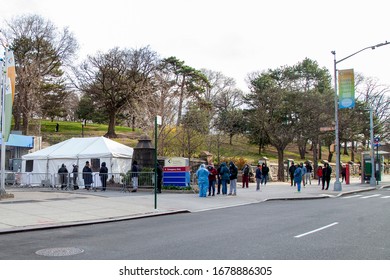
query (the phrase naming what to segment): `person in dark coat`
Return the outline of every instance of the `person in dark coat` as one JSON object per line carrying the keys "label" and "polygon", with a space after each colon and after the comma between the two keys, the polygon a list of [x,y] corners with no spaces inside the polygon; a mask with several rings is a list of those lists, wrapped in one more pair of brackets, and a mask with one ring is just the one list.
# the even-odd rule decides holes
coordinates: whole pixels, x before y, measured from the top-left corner
{"label": "person in dark coat", "polygon": [[78,184],[78,166],[74,164],[73,165],[73,171],[72,169],[73,177],[73,184],[74,190],[75,190],[79,189]]}
{"label": "person in dark coat", "polygon": [[157,193],[161,193],[162,191],[162,184],[163,174],[163,170],[160,164],[158,162],[157,165]]}
{"label": "person in dark coat", "polygon": [[322,182],[322,190],[324,190],[325,184],[326,182],[326,186],[325,190],[328,190],[330,182],[330,181],[332,170],[328,163],[325,163],[324,166],[323,170],[322,168],[323,173]]}
{"label": "person in dark coat", "polygon": [[108,175],[108,169],[105,162],[102,162],[101,167],[99,171],[99,174],[102,185],[102,191],[104,191],[106,190]]}
{"label": "person in dark coat", "polygon": [[217,176],[217,169],[215,169],[213,165],[209,165],[207,168],[210,173],[208,177],[209,181],[208,192],[208,196],[215,196],[215,187]]}
{"label": "person in dark coat", "polygon": [[230,161],[229,165],[230,179],[230,187],[229,194],[227,195],[231,195],[235,196],[237,193],[237,187],[236,189],[238,174],[238,170],[237,166],[232,162],[234,161]]}
{"label": "person in dark coat", "polygon": [[61,189],[62,189],[66,188],[67,184],[68,171],[65,165],[66,164],[62,164],[61,169],[60,167],[58,171],[60,183],[61,185]]}
{"label": "person in dark coat", "polygon": [[258,163],[257,168],[255,173],[256,183],[256,191],[260,191],[260,187],[262,178],[262,174],[261,165],[259,164]]}
{"label": "person in dark coat", "polygon": [[289,173],[291,182],[291,186],[296,185],[294,179],[294,174],[296,167],[294,164],[294,162],[291,162],[291,166],[289,168]]}
{"label": "person in dark coat", "polygon": [[230,173],[229,169],[226,164],[225,162],[222,162],[220,166],[220,170],[219,173],[221,177],[222,193],[222,195],[226,195],[227,193],[227,182],[228,182],[230,177]]}
{"label": "person in dark coat", "polygon": [[219,165],[217,169],[217,194],[219,195],[221,192],[222,179],[221,176],[221,165]]}
{"label": "person in dark coat", "polygon": [[133,188],[131,192],[137,192],[138,188],[138,181],[139,173],[140,169],[136,160],[134,160],[132,165],[131,172],[132,182],[132,186]]}
{"label": "person in dark coat", "polygon": [[86,161],[86,163],[82,171],[83,173],[83,177],[85,188],[85,189],[90,190],[91,186],[92,182],[93,184],[92,175],[92,169],[90,167],[89,161]]}
{"label": "person in dark coat", "polygon": [[265,184],[263,185],[265,186],[268,180],[269,172],[269,167],[265,164],[267,163],[263,163],[262,166],[261,171],[262,169],[262,174],[261,185]]}

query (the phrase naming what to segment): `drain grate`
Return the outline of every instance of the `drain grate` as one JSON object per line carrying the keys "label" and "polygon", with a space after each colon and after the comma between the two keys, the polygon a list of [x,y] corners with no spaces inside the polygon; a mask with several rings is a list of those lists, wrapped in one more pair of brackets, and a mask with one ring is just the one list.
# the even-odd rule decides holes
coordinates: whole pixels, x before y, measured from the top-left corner
{"label": "drain grate", "polygon": [[43,256],[54,257],[69,256],[83,253],[84,251],[83,249],[72,247],[63,247],[61,248],[49,248],[43,249],[36,251],[36,254],[39,255]]}

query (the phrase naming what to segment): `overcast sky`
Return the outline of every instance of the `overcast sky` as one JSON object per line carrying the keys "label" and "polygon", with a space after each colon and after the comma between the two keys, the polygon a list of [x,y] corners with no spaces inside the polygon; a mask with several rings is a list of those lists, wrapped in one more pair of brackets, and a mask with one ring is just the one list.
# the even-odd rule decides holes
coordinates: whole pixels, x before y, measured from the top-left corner
{"label": "overcast sky", "polygon": [[[368,1],[326,0],[271,0],[267,1],[253,0],[90,0],[0,0],[0,12],[1,26],[4,26],[4,21],[24,14],[38,14],[51,21],[59,28],[68,27],[74,34],[80,45],[79,58],[84,59],[88,53],[94,55],[98,51],[105,51],[117,46],[123,48],[136,48],[148,46],[162,57],[174,56],[197,69],[205,68],[221,72],[225,75],[234,78],[242,90],[247,91],[245,80],[247,73],[275,68],[285,65],[293,65],[301,61],[306,57],[317,61],[321,67],[327,67],[333,76],[333,56],[330,51],[336,50],[337,61],[363,48],[390,40],[390,33],[388,1],[372,0]],[[390,45],[373,50],[367,50],[339,64],[338,69],[352,68],[366,76],[375,77],[382,83],[390,85]]]}

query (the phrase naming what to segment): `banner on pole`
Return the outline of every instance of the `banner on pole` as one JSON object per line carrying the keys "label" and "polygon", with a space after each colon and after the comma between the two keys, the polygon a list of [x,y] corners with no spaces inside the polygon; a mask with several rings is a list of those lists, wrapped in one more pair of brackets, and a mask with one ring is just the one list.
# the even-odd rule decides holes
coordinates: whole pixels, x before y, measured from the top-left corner
{"label": "banner on pole", "polygon": [[353,69],[347,69],[345,70],[340,70],[338,71],[339,75],[338,74],[339,94],[339,107],[340,109],[349,108],[353,108],[355,105],[355,99],[354,78],[354,73]]}

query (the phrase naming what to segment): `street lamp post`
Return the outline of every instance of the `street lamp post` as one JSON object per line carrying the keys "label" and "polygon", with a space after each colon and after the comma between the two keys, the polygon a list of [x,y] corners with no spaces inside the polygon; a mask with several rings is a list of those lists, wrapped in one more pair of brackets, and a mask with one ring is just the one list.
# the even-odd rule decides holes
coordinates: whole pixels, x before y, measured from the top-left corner
{"label": "street lamp post", "polygon": [[[336,180],[334,184],[334,191],[341,191],[342,189],[341,183],[340,180],[340,158],[339,135],[339,129],[338,108],[338,104],[337,81],[337,64],[361,52],[365,50],[370,49],[374,50],[375,48],[390,44],[390,42],[385,41],[385,43],[382,43],[364,48],[344,58],[337,61],[336,58],[336,52],[334,51],[330,52],[334,55],[334,80],[335,102],[335,141],[336,163]],[[370,120],[371,131],[373,131],[373,126]],[[372,111],[369,112],[372,114]],[[371,185],[371,181],[370,179],[370,183]],[[369,118],[372,119],[372,117]],[[373,141],[373,139],[370,140]],[[373,177],[372,175],[371,178]],[[374,181],[375,183],[375,178]]]}
{"label": "street lamp post", "polygon": [[373,115],[373,110],[371,105],[369,110],[370,114],[370,140],[371,150],[370,154],[371,160],[371,173],[370,182],[370,186],[374,186],[376,185],[375,172],[374,152],[374,134]]}

